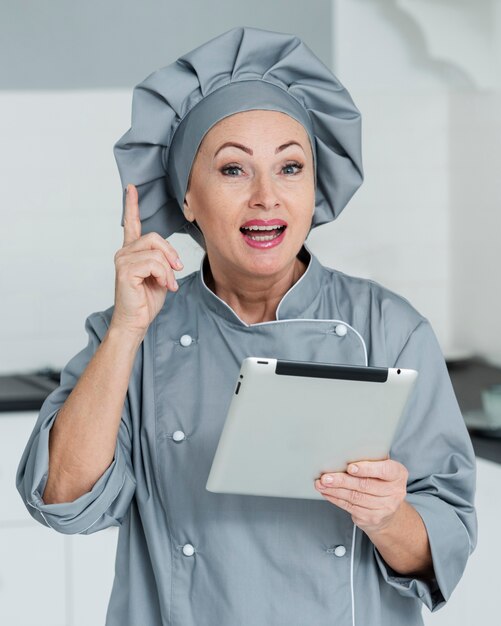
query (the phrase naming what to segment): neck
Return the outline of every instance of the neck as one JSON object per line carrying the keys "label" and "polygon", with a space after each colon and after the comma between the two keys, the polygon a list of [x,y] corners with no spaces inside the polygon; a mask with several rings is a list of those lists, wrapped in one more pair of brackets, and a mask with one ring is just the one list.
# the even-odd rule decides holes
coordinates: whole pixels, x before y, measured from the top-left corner
{"label": "neck", "polygon": [[276,310],[280,301],[287,292],[301,277],[307,269],[307,263],[299,253],[291,263],[278,274],[271,276],[255,276],[250,279],[242,280],[233,280],[223,272],[214,271],[207,256],[203,264],[204,278],[206,285],[236,313],[241,320],[248,324],[252,324],[276,320]]}

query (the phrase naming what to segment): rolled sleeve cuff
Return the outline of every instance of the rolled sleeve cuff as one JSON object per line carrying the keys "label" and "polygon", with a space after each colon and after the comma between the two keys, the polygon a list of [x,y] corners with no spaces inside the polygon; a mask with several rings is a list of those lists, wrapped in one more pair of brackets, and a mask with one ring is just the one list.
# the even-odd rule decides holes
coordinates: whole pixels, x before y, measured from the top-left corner
{"label": "rolled sleeve cuff", "polygon": [[406,499],[417,511],[423,520],[428,534],[435,577],[428,581],[423,579],[401,576],[389,567],[375,548],[375,557],[381,572],[386,582],[405,596],[418,597],[431,611],[435,611],[445,604],[462,576],[469,556],[472,550],[468,533],[464,525],[457,515],[453,507],[439,498],[429,494],[408,494]]}
{"label": "rolled sleeve cuff", "polygon": [[23,479],[19,487],[29,508],[30,514],[38,521],[64,534],[90,533],[112,525],[120,525],[120,517],[125,511],[135,489],[135,481],[128,470],[125,458],[118,440],[113,461],[90,491],[71,502],[45,504],[42,498],[48,475],[48,451],[49,433],[57,415],[57,410],[46,417],[41,425],[37,436],[38,440],[33,442],[30,455],[27,460]]}

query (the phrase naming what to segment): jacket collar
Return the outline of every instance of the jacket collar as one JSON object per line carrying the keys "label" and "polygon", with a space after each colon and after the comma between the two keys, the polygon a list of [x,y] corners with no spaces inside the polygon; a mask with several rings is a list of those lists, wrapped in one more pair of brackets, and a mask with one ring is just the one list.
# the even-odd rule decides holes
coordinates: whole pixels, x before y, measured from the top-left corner
{"label": "jacket collar", "polygon": [[[283,296],[276,309],[276,320],[300,318],[302,314],[309,306],[312,301],[319,293],[322,281],[323,267],[304,243],[297,256],[307,264],[307,269],[301,277]],[[206,253],[201,262],[198,274],[198,285],[200,297],[205,305],[213,312],[231,322],[248,327],[271,323],[265,322],[254,324],[248,324],[242,320],[229,305],[215,294],[207,285],[204,278],[204,274],[207,270],[208,260]]]}

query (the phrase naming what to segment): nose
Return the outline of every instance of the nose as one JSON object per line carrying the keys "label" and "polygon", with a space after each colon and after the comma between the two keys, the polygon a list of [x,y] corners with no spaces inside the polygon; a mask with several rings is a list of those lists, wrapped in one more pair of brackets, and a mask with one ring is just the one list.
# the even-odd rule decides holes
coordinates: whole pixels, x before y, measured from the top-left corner
{"label": "nose", "polygon": [[260,173],[256,173],[252,181],[251,194],[249,202],[250,206],[254,208],[261,208],[266,210],[270,210],[279,207],[281,203],[278,194],[277,183],[274,182],[272,177],[264,172]]}

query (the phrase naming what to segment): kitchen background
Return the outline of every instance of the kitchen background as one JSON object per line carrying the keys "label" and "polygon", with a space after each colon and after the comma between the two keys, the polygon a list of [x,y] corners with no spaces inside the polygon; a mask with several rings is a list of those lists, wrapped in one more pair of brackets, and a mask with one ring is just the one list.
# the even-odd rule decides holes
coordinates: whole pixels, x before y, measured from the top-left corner
{"label": "kitchen background", "polygon": [[[501,4],[500,0],[278,0],[248,4],[225,0],[186,0],[182,3],[158,0],[70,3],[60,0],[43,3],[28,0],[0,5],[0,290],[2,301],[0,312],[0,391],[13,400],[14,374],[31,374],[47,367],[57,371],[86,344],[85,317],[114,303],[114,253],[122,244],[120,180],[112,152],[113,143],[129,128],[132,88],[154,70],[175,60],[178,56],[235,25],[247,25],[298,34],[336,73],[362,112],[365,181],[339,219],[312,232],[308,243],[324,264],[378,281],[408,298],[431,321],[449,364],[463,386],[472,363],[492,381],[501,383],[501,283],[499,276],[501,265]],[[36,410],[16,411],[6,402],[0,417],[0,625],[13,626],[86,626],[103,624],[112,579],[116,529],[87,536],[62,536],[33,522],[14,488],[14,472],[36,417]],[[479,543],[465,574],[448,605],[434,615],[424,610],[426,626],[499,625],[498,588],[501,541],[497,527],[501,512],[501,444],[485,429],[472,432],[478,454]],[[198,268],[202,251],[189,239],[172,236],[188,273]],[[463,408],[480,408],[478,388],[475,397],[465,398]]]}

